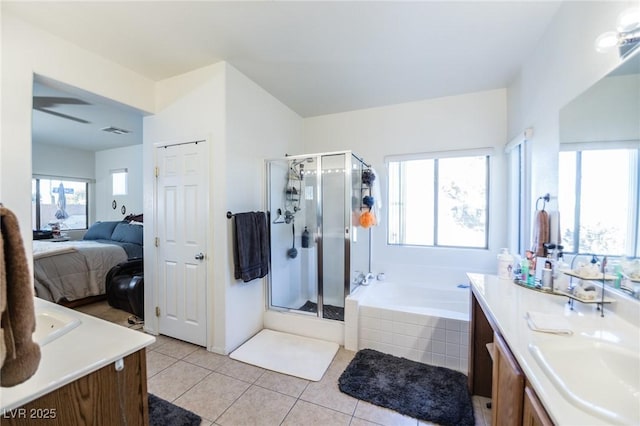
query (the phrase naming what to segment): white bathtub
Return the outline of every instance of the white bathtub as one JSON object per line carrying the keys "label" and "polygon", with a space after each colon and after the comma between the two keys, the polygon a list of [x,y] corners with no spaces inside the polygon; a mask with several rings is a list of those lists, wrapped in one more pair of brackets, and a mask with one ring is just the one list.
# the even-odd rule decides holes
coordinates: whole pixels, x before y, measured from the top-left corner
{"label": "white bathtub", "polygon": [[384,281],[374,281],[371,285],[359,288],[346,299],[345,312],[345,347],[350,350],[369,348],[394,355],[429,364],[451,368],[466,374],[468,369],[469,307],[469,288],[460,288],[456,285],[413,283],[396,283]]}

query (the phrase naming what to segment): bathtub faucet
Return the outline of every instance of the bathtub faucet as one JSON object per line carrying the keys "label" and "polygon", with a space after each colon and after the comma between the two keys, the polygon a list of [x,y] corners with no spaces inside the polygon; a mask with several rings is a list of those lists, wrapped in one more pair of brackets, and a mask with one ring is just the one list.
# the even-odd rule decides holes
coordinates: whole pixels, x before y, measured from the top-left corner
{"label": "bathtub faucet", "polygon": [[366,274],[356,271],[357,275],[355,279],[354,280],[354,284],[361,285],[369,285],[374,278],[374,275],[370,272]]}

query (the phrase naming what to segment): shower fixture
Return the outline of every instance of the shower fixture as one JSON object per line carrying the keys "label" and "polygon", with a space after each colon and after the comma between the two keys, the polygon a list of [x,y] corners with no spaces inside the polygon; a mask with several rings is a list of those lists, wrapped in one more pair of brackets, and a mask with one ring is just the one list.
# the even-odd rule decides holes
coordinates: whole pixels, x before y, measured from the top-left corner
{"label": "shower fixture", "polygon": [[293,161],[291,167],[293,168],[306,162],[309,163],[313,162],[313,158],[309,157],[307,158],[301,159],[296,161],[296,160]]}
{"label": "shower fixture", "polygon": [[[304,174],[304,164],[305,162],[309,163],[313,162],[313,158],[308,157],[308,158],[301,159],[297,160],[293,160],[289,168],[289,179],[298,180],[303,180]],[[295,169],[298,168],[298,170]]]}
{"label": "shower fixture", "polygon": [[304,162],[310,163],[314,161],[310,156],[299,160],[291,160],[289,167],[289,172],[287,173],[285,189],[285,223],[289,224],[293,221],[296,213],[302,210],[301,203],[303,185],[304,175]]}
{"label": "shower fixture", "polygon": [[[269,234],[271,252],[269,282],[267,292],[268,316],[278,312],[285,314],[311,316],[319,319],[340,321],[344,320],[345,298],[352,290],[353,270],[369,271],[371,230],[364,232],[353,223],[353,213],[352,198],[361,199],[361,175],[366,166],[349,151],[291,156],[266,161],[267,193],[267,210],[273,213],[270,223]],[[298,322],[297,317],[292,316],[282,323],[283,331],[291,332]],[[323,328],[327,325],[323,322],[317,325]]]}

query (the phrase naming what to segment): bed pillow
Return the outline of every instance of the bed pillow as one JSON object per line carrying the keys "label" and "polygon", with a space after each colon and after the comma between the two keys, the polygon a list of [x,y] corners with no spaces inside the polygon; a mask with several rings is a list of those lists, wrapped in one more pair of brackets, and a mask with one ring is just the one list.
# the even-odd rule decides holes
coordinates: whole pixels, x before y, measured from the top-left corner
{"label": "bed pillow", "polygon": [[110,239],[115,241],[138,244],[143,246],[143,226],[131,224],[124,222],[119,222],[116,226]]}
{"label": "bed pillow", "polygon": [[98,221],[91,226],[85,234],[83,238],[85,240],[111,239],[113,231],[120,222],[118,221],[106,221],[102,222]]}

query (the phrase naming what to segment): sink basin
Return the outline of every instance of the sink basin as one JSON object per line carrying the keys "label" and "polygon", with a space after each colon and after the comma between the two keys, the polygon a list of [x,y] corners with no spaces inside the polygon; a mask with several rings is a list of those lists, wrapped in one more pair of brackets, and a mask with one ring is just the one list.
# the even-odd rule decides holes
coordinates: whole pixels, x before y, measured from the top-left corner
{"label": "sink basin", "polygon": [[43,310],[36,310],[36,329],[32,336],[34,341],[40,345],[41,347],[62,336],[80,325],[81,320],[73,317],[63,312],[52,309],[45,309]]}
{"label": "sink basin", "polygon": [[574,405],[612,424],[640,424],[640,354],[635,350],[603,341],[588,339],[573,339],[570,345],[560,343],[556,340],[529,345],[530,351],[545,373],[563,396]]}

